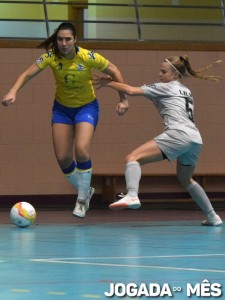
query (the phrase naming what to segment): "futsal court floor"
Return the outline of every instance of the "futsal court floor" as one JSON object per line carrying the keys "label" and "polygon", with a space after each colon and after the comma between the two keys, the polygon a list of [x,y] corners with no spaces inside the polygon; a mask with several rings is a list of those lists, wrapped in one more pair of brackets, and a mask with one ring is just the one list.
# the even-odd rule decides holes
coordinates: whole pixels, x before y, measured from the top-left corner
{"label": "futsal court floor", "polygon": [[[9,210],[0,211],[1,228],[0,233],[0,300],[58,300],[129,299],[171,299],[175,300],[196,299],[224,299],[225,291],[225,225],[218,227],[201,227],[201,220],[205,218],[199,210],[142,210],[111,211],[107,209],[90,209],[85,219],[73,218],[71,210],[37,210],[37,216],[36,223],[26,228],[19,228],[9,222]],[[225,220],[225,211],[219,211],[220,216]],[[115,296],[110,296],[115,289]]]}

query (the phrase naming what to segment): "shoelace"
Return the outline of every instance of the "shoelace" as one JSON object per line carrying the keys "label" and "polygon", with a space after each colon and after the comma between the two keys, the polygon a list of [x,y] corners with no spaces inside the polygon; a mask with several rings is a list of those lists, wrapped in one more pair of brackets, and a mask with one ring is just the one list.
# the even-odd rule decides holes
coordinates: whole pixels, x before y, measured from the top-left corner
{"label": "shoelace", "polygon": [[85,211],[86,209],[86,204],[84,203],[79,203],[79,208],[81,211]]}
{"label": "shoelace", "polygon": [[120,198],[124,198],[126,195],[123,193],[119,193],[121,194],[118,194],[119,199]]}

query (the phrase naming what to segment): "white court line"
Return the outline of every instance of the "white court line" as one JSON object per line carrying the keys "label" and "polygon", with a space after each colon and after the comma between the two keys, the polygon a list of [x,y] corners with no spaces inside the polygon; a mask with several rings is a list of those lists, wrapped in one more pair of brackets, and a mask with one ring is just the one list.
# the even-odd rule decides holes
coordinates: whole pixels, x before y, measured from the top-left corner
{"label": "white court line", "polygon": [[[40,259],[41,261],[46,260],[50,261],[53,260],[63,260],[61,261],[70,260],[83,260],[88,259],[86,260],[101,259],[136,259],[155,258],[176,258],[201,257],[208,257],[225,256],[225,253],[221,253],[223,254],[202,254],[184,255],[169,255],[151,256],[119,256],[113,257],[115,256],[97,257],[80,257],[56,258]],[[39,261],[39,259],[30,259],[33,261]]]}
{"label": "white court line", "polygon": [[197,257],[208,257],[221,256],[225,256],[225,254],[204,254],[202,255],[190,255],[168,256],[152,256],[130,257],[109,257],[81,258],[68,258],[56,259],[58,258],[52,259],[30,259],[30,261],[37,262],[49,263],[68,264],[80,265],[101,266],[116,267],[137,268],[157,269],[168,270],[178,270],[189,271],[200,272],[221,273],[225,273],[225,270],[207,269],[194,268],[174,267],[161,266],[147,265],[142,265],[122,264],[102,263],[88,262],[66,261],[69,260],[75,260],[88,259],[86,260],[95,259],[99,259],[126,258],[126,259],[133,258],[164,258]]}
{"label": "white court line", "polygon": [[44,260],[38,259],[40,260],[32,260],[32,261],[48,263],[68,264],[81,265],[103,266],[116,267],[138,268],[143,268],[158,269],[177,270],[182,270],[191,271],[202,272],[221,273],[225,273],[225,270],[220,270],[206,269],[188,268],[169,267],[158,266],[154,266],[148,265],[150,266],[136,265],[117,264],[103,263],[98,263],[80,262],[69,262],[53,260]]}

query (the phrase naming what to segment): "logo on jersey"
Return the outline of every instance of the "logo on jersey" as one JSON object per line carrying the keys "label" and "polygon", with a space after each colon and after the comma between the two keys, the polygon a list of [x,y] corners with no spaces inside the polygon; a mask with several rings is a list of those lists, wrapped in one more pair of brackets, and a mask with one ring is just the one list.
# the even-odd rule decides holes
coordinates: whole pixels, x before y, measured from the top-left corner
{"label": "logo on jersey", "polygon": [[88,58],[95,60],[95,56],[94,52],[89,52],[86,54],[90,57]]}
{"label": "logo on jersey", "polygon": [[73,86],[75,82],[75,75],[70,74],[66,74],[64,77],[64,80],[68,88],[71,86]]}
{"label": "logo on jersey", "polygon": [[41,56],[37,61],[36,59],[36,64],[39,64],[43,62],[44,60]]}
{"label": "logo on jersey", "polygon": [[84,70],[84,66],[82,64],[78,64],[77,69],[79,71],[80,71]]}
{"label": "logo on jersey", "polygon": [[88,116],[89,119],[94,120],[93,116],[89,114],[88,114],[87,118]]}
{"label": "logo on jersey", "polygon": [[48,51],[45,55],[46,58],[51,57],[52,57],[53,54],[52,51]]}

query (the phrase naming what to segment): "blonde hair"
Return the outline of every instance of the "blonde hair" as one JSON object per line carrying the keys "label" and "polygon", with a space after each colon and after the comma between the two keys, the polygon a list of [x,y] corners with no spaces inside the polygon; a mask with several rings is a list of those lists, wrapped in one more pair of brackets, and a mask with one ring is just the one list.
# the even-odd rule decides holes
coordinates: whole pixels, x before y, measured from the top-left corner
{"label": "blonde hair", "polygon": [[218,60],[210,64],[203,68],[197,70],[193,70],[190,64],[189,59],[187,55],[182,55],[184,56],[176,56],[170,57],[164,60],[165,61],[169,62],[173,67],[173,69],[177,70],[178,73],[180,77],[186,75],[186,71],[187,72],[192,76],[196,78],[205,80],[218,81],[222,79],[220,76],[216,76],[210,75],[212,76],[204,75],[204,72],[214,65],[213,64],[221,63],[223,61],[219,60]]}

